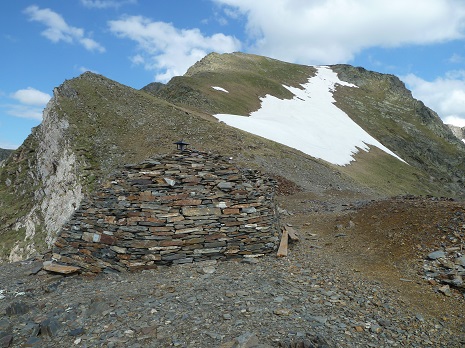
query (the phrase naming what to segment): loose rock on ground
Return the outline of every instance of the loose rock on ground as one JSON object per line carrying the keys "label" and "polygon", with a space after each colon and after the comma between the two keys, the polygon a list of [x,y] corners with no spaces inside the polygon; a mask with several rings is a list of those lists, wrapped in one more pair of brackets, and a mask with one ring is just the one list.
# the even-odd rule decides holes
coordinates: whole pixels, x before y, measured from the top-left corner
{"label": "loose rock on ground", "polygon": [[[436,262],[427,258],[430,253],[451,246],[440,236],[419,236],[412,245],[409,235],[397,219],[411,208],[421,215],[431,209],[449,211],[459,208],[459,203],[398,200],[358,203],[340,196],[334,203],[334,209],[309,213],[313,200],[298,193],[281,199],[280,205],[290,213],[283,221],[292,224],[300,235],[300,241],[290,245],[288,257],[278,258],[272,255],[257,258],[223,262],[209,261],[171,266],[161,266],[156,269],[133,273],[103,273],[94,277],[75,275],[62,276],[39,269],[44,262],[39,258],[0,267],[1,282],[0,289],[0,347],[221,347],[306,347],[390,347],[460,347],[465,345],[464,299],[459,290],[450,286],[451,296],[439,292],[425,277],[423,264]],[[388,244],[389,233],[394,234],[399,244]],[[410,256],[401,258],[410,249]],[[445,221],[436,221],[443,227]]]}

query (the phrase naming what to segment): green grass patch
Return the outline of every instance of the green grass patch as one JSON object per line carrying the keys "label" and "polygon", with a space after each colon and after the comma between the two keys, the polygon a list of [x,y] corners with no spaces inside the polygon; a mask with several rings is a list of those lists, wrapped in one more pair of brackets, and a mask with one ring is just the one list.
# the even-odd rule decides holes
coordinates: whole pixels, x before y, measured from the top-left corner
{"label": "green grass patch", "polygon": [[7,261],[11,251],[16,244],[19,244],[20,247],[24,247],[25,243],[24,241],[26,234],[25,228],[22,228],[16,231],[14,230],[10,230],[1,234],[0,237],[0,261]]}

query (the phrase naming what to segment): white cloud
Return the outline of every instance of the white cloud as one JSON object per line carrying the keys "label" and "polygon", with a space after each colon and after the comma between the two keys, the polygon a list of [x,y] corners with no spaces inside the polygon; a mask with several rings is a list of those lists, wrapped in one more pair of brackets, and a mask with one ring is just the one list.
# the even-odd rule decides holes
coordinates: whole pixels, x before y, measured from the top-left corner
{"label": "white cloud", "polygon": [[85,0],[81,0],[80,2],[84,7],[91,8],[105,9],[108,8],[118,8],[124,5],[129,4],[136,4],[138,0]]}
{"label": "white cloud", "polygon": [[50,100],[51,96],[48,94],[40,91],[31,87],[26,88],[28,89],[22,89],[15,92],[10,96],[20,102],[20,103],[30,105],[39,105],[43,106]]}
{"label": "white cloud", "polygon": [[43,108],[20,104],[16,104],[12,105],[7,105],[6,108],[6,113],[12,116],[16,117],[32,119],[38,120],[42,120],[42,118]]}
{"label": "white cloud", "polygon": [[453,63],[461,63],[465,62],[465,57],[462,56],[456,53],[454,53],[448,60],[448,62]]}
{"label": "white cloud", "polygon": [[247,32],[252,42],[250,51],[263,55],[287,61],[308,64],[327,64],[349,62],[358,52],[370,47],[396,47],[412,44],[428,44],[463,38],[465,25],[465,2],[457,0],[423,0],[420,5],[417,0],[317,0],[313,1],[301,0],[254,0],[211,0],[224,6],[226,16],[232,9],[240,12],[247,19]]}
{"label": "white cloud", "polygon": [[241,46],[240,41],[233,37],[222,34],[215,34],[211,36],[206,36],[201,33],[199,29],[177,29],[171,23],[159,22],[154,22],[141,16],[132,16],[108,22],[110,30],[118,37],[132,40],[138,43],[140,52],[131,59],[133,63],[138,64],[143,63],[146,69],[158,72],[154,79],[164,82],[168,81],[171,77],[184,74],[188,68],[207,54],[212,51],[220,53],[232,52],[240,50]]}
{"label": "white cloud", "polygon": [[75,67],[75,69],[81,73],[87,72],[88,71],[98,74],[99,72],[95,70],[88,68],[84,66],[79,66],[81,67]]}
{"label": "white cloud", "polygon": [[465,127],[465,118],[461,118],[456,116],[446,116],[443,121],[445,124],[449,124],[460,127]]}
{"label": "white cloud", "polygon": [[131,57],[130,59],[133,64],[136,65],[144,64],[145,62],[145,60],[143,56],[139,54],[136,55]]}
{"label": "white cloud", "polygon": [[69,43],[79,42],[86,50],[93,51],[104,52],[105,48],[96,41],[85,35],[85,31],[81,28],[79,28],[68,25],[61,15],[47,8],[41,9],[34,5],[27,7],[24,11],[24,13],[29,16],[29,21],[36,21],[41,23],[47,27],[41,34],[52,42],[56,43],[62,41]]}
{"label": "white cloud", "polygon": [[92,39],[83,37],[83,38],[78,39],[78,42],[86,49],[90,51],[95,51],[104,52],[105,50],[99,43]]}
{"label": "white cloud", "polygon": [[29,88],[19,90],[11,94],[10,93],[10,97],[18,102],[17,104],[12,104],[2,105],[2,107],[5,111],[6,114],[16,117],[32,119],[38,120],[42,120],[43,109],[51,98],[52,97],[48,94],[40,91],[31,87],[27,87]]}
{"label": "white cloud", "polygon": [[437,78],[433,81],[427,81],[413,74],[402,77],[411,90],[414,97],[423,101],[429,107],[438,113],[445,123],[453,124],[461,127],[465,126],[465,70],[456,71],[450,72],[444,77]]}

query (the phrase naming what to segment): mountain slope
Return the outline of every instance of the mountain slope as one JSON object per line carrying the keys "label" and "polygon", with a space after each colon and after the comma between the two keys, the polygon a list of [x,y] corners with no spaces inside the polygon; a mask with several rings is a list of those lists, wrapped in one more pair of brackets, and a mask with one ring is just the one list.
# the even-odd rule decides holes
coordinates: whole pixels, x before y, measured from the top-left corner
{"label": "mountain slope", "polygon": [[[457,158],[463,158],[465,148],[432,112],[413,99],[403,85],[393,77],[344,66],[331,67],[343,81],[355,84],[358,88],[337,85],[333,94],[338,106],[372,137],[405,160],[407,164],[373,146],[368,152],[359,151],[349,165],[340,166],[315,158],[295,149],[229,126],[217,120],[213,115],[222,114],[248,115],[262,107],[261,100],[268,94],[284,101],[295,98],[292,88],[303,90],[302,85],[316,75],[317,68],[287,63],[259,56],[235,53],[221,55],[212,53],[191,67],[185,76],[175,77],[166,85],[156,85],[139,91],[89,72],[66,82],[54,90],[54,96],[45,109],[43,123],[35,128],[24,144],[7,159],[0,171],[0,259],[13,261],[46,249],[53,241],[60,228],[87,195],[91,195],[110,173],[128,163],[139,162],[156,154],[175,150],[174,142],[183,139],[199,150],[232,156],[239,165],[256,168],[275,176],[283,183],[293,182],[303,190],[314,193],[322,197],[335,191],[371,198],[408,193],[456,196],[465,194],[461,184],[464,171]],[[423,151],[427,144],[429,151]]]}
{"label": "mountain slope", "polygon": [[[336,65],[329,67],[338,74],[339,79],[359,87],[354,88],[338,84],[333,94],[337,107],[343,111],[372,137],[397,154],[410,165],[407,166],[374,149],[371,154],[357,152],[355,160],[348,166],[336,168],[361,183],[389,195],[405,192],[449,196],[462,196],[465,167],[461,160],[465,154],[465,147],[453,135],[434,112],[412,97],[411,93],[397,77],[365,70],[347,65]],[[285,86],[302,89],[302,85],[315,76],[317,67],[296,65],[277,61],[264,57],[235,53],[225,55],[211,54],[194,65],[185,76],[175,78],[155,94],[172,102],[203,110],[213,114],[249,115],[261,109],[260,101],[268,94],[279,99],[296,97]],[[249,79],[253,79],[254,83],[249,83]],[[218,86],[227,91],[218,90]]]}
{"label": "mountain slope", "polygon": [[14,150],[6,149],[0,149],[0,162],[4,160],[9,157],[9,156],[13,151]]}
{"label": "mountain slope", "polygon": [[[287,63],[264,57],[240,53],[226,54],[221,54],[212,53],[191,67],[184,76],[175,77],[163,88],[157,91],[156,95],[171,102],[211,114],[224,113],[246,115],[260,108],[260,97],[270,94],[278,98],[292,98],[293,94],[282,85],[298,87],[316,72],[313,67]],[[219,86],[225,89],[230,93],[220,93],[212,87]]]}
{"label": "mountain slope", "polygon": [[345,65],[338,65],[333,68],[344,81],[356,84],[359,88],[349,90],[343,86],[335,92],[336,105],[347,113],[353,120],[390,149],[396,149],[396,153],[406,160],[410,165],[420,169],[429,176],[429,180],[442,186],[452,195],[457,194],[462,191],[465,178],[465,164],[462,160],[465,155],[465,145],[455,137],[447,126],[443,123],[435,112],[425,106],[421,101],[414,99],[401,81],[395,76],[376,73]]}
{"label": "mountain slope", "polygon": [[[301,88],[285,87],[294,95],[292,99],[282,99],[269,95],[261,99],[261,108],[253,113],[248,117],[238,117],[238,115],[224,114],[214,114],[218,119],[237,128],[256,134],[300,150],[308,155],[325,160],[336,165],[347,165],[354,160],[353,155],[361,149],[368,151],[370,146],[375,146],[379,148],[402,161],[399,157],[368,134],[342,111],[334,105],[333,92],[336,85],[358,88],[354,85],[346,83],[338,79],[336,74],[328,67],[318,67],[316,76],[309,79],[307,83],[301,85]],[[229,93],[226,89],[222,92]]]}

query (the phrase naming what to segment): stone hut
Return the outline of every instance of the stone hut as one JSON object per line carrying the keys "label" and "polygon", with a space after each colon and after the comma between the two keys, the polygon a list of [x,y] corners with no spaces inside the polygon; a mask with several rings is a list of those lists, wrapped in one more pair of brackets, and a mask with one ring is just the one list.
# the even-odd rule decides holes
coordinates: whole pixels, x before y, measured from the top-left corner
{"label": "stone hut", "polygon": [[83,202],[59,234],[53,252],[57,262],[81,267],[84,272],[99,272],[107,268],[122,271],[154,268],[158,264],[179,264],[211,259],[223,259],[268,253],[276,250],[279,241],[277,216],[274,201],[275,181],[254,170],[239,169],[225,157],[191,150],[158,156],[138,164],[126,165],[123,170],[114,175],[91,197]]}

